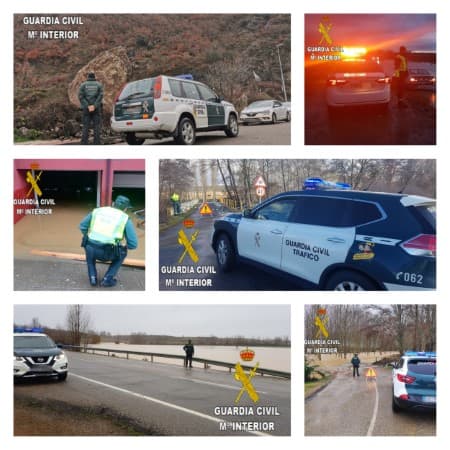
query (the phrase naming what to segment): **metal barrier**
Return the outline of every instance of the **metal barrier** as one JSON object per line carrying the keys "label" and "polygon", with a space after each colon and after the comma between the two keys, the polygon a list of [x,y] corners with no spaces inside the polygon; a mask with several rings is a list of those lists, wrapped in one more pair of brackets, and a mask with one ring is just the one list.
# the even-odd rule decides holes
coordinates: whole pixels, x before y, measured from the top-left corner
{"label": "metal barrier", "polygon": [[[96,350],[98,352],[106,353],[108,357],[112,354],[125,354],[128,360],[130,355],[144,356],[150,358],[150,362],[154,362],[154,358],[163,358],[184,360],[186,358],[181,355],[166,354],[149,352],[141,352],[126,350],[119,350],[104,348],[82,346],[62,345],[62,348],[70,350],[70,349],[77,350],[87,353],[95,354]],[[203,364],[204,370],[212,366],[224,367],[229,369],[230,373],[235,366],[234,363],[225,362],[193,357],[193,361]],[[290,372],[279,371],[257,367],[256,372],[262,376],[266,375],[288,379],[292,378]],[[252,370],[253,367],[241,364],[241,367],[246,370]]]}

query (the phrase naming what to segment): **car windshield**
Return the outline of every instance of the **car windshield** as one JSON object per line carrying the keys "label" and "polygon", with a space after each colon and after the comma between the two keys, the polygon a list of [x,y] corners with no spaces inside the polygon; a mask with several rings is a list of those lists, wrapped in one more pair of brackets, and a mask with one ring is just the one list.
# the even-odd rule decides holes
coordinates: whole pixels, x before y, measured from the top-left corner
{"label": "car windshield", "polygon": [[272,101],[257,101],[252,103],[247,107],[250,108],[269,107],[272,107]]}
{"label": "car windshield", "polygon": [[118,100],[123,100],[144,95],[153,96],[153,90],[155,78],[148,78],[150,79],[145,79],[132,82],[126,85],[120,94]]}
{"label": "car windshield", "polygon": [[416,374],[429,375],[436,375],[436,359],[413,359],[408,361],[408,371]]}
{"label": "car windshield", "polygon": [[370,61],[342,61],[334,63],[333,68],[334,72],[341,73],[353,73],[382,72],[384,73],[382,66],[374,62]]}
{"label": "car windshield", "polygon": [[47,336],[14,336],[14,349],[26,349],[30,348],[37,349],[48,349],[56,347],[55,343]]}

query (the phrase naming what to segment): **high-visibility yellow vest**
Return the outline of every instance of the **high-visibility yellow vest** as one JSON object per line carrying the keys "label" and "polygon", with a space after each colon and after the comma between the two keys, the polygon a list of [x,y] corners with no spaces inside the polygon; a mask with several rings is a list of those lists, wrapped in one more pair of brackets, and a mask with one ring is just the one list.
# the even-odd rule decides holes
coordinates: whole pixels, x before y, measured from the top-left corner
{"label": "high-visibility yellow vest", "polygon": [[175,201],[179,201],[179,195],[175,193],[171,196],[171,200],[177,202]]}
{"label": "high-visibility yellow vest", "polygon": [[89,239],[105,244],[114,244],[123,239],[126,224],[128,220],[128,215],[124,212],[118,209],[110,207],[101,207],[93,210],[88,235]]}
{"label": "high-visibility yellow vest", "polygon": [[406,57],[400,54],[397,54],[396,57],[397,58],[400,60],[400,64],[399,68],[396,69],[394,73],[394,77],[398,77],[400,76],[400,72],[404,72],[408,71],[408,66]]}

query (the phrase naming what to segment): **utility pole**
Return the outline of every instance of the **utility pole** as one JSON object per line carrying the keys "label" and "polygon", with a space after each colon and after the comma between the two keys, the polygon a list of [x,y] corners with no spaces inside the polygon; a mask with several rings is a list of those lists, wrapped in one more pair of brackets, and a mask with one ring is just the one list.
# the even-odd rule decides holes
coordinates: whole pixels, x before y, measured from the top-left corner
{"label": "utility pole", "polygon": [[282,86],[282,90],[284,97],[285,102],[287,102],[287,97],[284,78],[283,72],[282,65],[279,48],[284,45],[281,43],[276,45],[279,63],[280,69],[281,78]]}

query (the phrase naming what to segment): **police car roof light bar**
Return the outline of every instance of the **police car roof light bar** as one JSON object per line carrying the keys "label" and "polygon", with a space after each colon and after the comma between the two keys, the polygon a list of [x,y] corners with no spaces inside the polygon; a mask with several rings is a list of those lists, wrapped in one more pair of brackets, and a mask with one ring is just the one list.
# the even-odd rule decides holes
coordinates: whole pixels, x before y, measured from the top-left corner
{"label": "police car roof light bar", "polygon": [[188,80],[194,80],[194,78],[192,74],[179,74],[181,75],[176,75],[175,78],[178,78]]}
{"label": "police car roof light bar", "polygon": [[35,327],[15,327],[14,329],[14,333],[44,333],[44,329],[43,328]]}
{"label": "police car roof light bar", "polygon": [[347,190],[351,189],[351,185],[346,183],[340,182],[330,182],[318,177],[311,177],[304,180],[303,186],[303,190],[315,190],[338,189]]}
{"label": "police car roof light bar", "polygon": [[409,351],[409,350],[404,352],[404,356],[417,356],[434,357],[435,359],[436,355],[436,352],[415,351]]}

